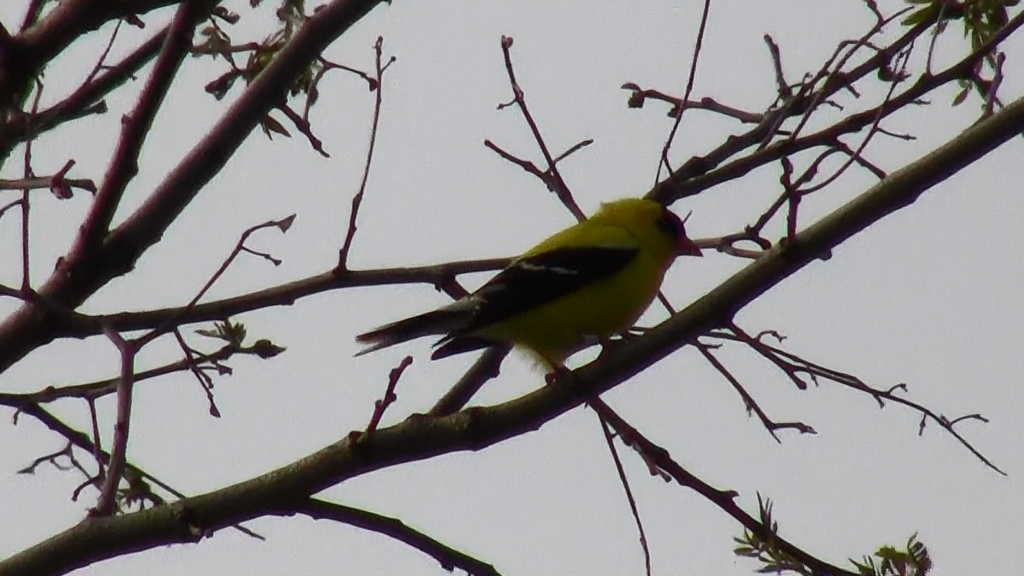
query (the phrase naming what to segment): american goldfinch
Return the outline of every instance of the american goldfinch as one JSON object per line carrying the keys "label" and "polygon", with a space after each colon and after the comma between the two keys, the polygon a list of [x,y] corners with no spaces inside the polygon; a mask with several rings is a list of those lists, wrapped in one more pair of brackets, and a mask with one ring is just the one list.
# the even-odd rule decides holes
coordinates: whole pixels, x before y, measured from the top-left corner
{"label": "american goldfinch", "polygon": [[428,335],[443,335],[431,356],[432,360],[508,342],[535,355],[539,360],[553,369],[564,368],[563,360],[583,346],[600,342],[631,327],[655,298],[666,271],[677,255],[702,256],[699,247],[686,235],[683,222],[669,210],[652,200],[629,198],[606,203],[590,218],[551,236],[523,254],[475,292],[447,306],[386,325],[356,336],[358,342],[369,345],[357,356]]}

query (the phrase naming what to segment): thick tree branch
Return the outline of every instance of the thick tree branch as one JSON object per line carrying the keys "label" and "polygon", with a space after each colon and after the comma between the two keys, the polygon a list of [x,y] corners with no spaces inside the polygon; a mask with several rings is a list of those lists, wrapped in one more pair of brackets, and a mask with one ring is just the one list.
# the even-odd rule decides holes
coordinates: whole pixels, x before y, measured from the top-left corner
{"label": "thick tree branch", "polygon": [[281,508],[297,498],[312,495],[345,480],[384,468],[458,451],[478,450],[536,429],[591,397],[622,383],[714,327],[726,324],[740,309],[816,259],[829,255],[834,248],[884,217],[912,204],[926,191],[1024,131],[1024,98],[971,127],[946,145],[893,174],[835,212],[798,234],[792,242],[780,245],[665,322],[599,357],[596,361],[575,371],[567,386],[546,386],[525,396],[494,406],[466,410],[444,417],[414,416],[396,425],[377,430],[372,436],[352,435],[294,463],[251,480],[165,506],[116,517],[94,518],[55,536],[0,563],[0,576],[61,574],[104,559],[175,543],[195,542],[217,530],[257,516],[280,514]]}
{"label": "thick tree branch", "polygon": [[138,159],[155,117],[176,76],[181,64],[191,47],[193,32],[199,21],[207,15],[213,4],[208,0],[187,0],[178,8],[153,69],[133,111],[123,119],[120,138],[99,191],[82,226],[78,242],[85,245],[80,249],[90,251],[98,248],[108,228],[128,184],[138,171]]}

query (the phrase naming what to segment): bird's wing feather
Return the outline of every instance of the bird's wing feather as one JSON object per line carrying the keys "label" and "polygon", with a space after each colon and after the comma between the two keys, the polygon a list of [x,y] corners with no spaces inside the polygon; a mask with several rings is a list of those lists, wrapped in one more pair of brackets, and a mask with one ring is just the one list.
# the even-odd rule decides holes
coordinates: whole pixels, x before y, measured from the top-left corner
{"label": "bird's wing feather", "polygon": [[593,283],[616,273],[628,264],[637,253],[638,247],[623,244],[615,247],[596,246],[559,248],[526,256],[514,262],[473,294],[470,298],[476,301],[476,312],[467,324],[450,336],[454,337],[461,336],[573,293]]}

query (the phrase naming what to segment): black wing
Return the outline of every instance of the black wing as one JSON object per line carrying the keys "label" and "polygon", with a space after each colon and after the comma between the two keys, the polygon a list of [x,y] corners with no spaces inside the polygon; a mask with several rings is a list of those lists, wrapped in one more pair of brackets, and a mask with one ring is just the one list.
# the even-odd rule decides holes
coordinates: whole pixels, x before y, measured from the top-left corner
{"label": "black wing", "polygon": [[489,281],[471,296],[479,302],[476,312],[468,323],[453,336],[462,335],[567,295],[587,285],[616,273],[629,263],[637,253],[637,248],[585,247],[571,247],[552,250],[518,260]]}

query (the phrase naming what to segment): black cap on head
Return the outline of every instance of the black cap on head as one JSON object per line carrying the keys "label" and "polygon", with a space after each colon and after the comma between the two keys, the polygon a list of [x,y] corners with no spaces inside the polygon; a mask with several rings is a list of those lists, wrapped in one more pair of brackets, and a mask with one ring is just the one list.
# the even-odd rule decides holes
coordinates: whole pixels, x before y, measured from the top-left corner
{"label": "black cap on head", "polygon": [[702,257],[701,249],[686,235],[684,223],[676,214],[664,207],[662,218],[658,225],[676,240],[676,254]]}

